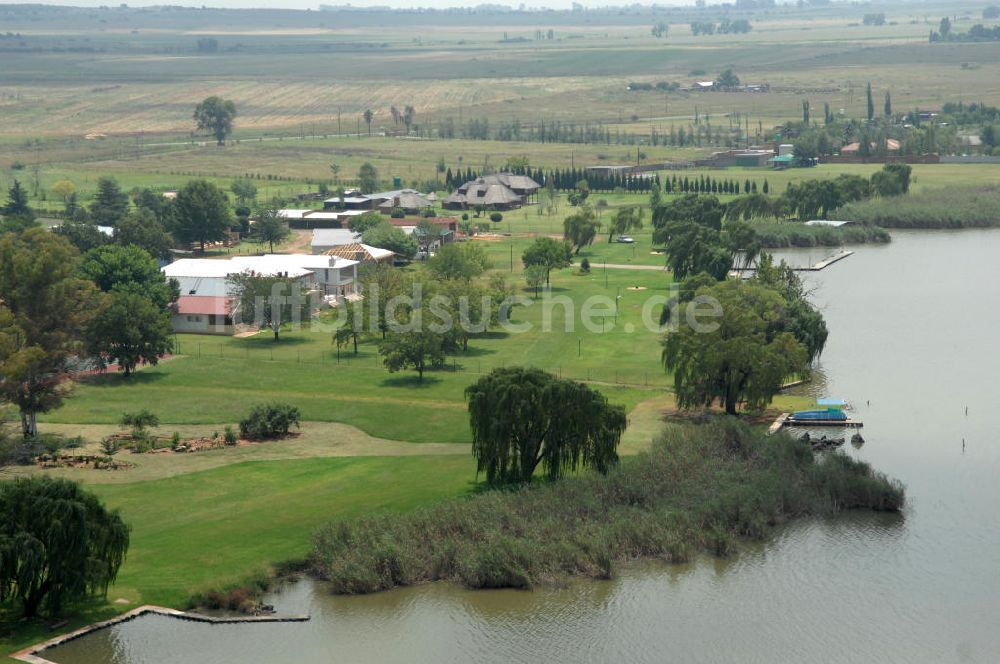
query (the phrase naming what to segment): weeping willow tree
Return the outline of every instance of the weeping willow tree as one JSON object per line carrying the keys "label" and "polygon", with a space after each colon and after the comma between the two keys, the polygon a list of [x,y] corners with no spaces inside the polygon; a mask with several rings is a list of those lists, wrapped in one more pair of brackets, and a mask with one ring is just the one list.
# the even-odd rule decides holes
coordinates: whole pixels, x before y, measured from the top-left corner
{"label": "weeping willow tree", "polygon": [[[790,319],[786,301],[775,291],[759,283],[730,280],[699,289],[693,301],[678,306],[680,325],[663,338],[662,360],[666,370],[673,374],[676,399],[682,409],[709,407],[718,401],[729,415],[736,415],[740,404],[752,411],[762,410],[780,390],[783,383],[792,376],[806,374],[809,370],[810,355],[805,345],[798,340],[793,331],[787,331]],[[718,305],[718,315],[704,314],[703,318],[690,308],[712,304]]]}
{"label": "weeping willow tree", "polygon": [[18,601],[25,617],[35,617],[43,607],[50,614],[57,614],[66,602],[94,595],[104,595],[116,577],[129,545],[129,529],[116,511],[108,511],[97,498],[69,480],[46,477],[33,477],[0,484],[0,576],[0,602]]}
{"label": "weeping willow tree", "polygon": [[618,461],[617,448],[627,423],[623,406],[609,404],[605,396],[581,383],[562,379],[535,368],[511,367],[495,370],[466,389],[473,439],[473,453],[477,460],[477,472],[485,472],[488,484],[528,483],[540,464],[548,479],[556,479],[566,471],[586,466],[604,474]]}

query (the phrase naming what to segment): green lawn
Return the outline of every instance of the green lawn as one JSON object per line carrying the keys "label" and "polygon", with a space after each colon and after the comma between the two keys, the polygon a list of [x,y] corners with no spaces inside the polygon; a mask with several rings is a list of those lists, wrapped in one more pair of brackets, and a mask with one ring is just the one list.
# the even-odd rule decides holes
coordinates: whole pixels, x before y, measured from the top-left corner
{"label": "green lawn", "polygon": [[[463,390],[481,375],[497,367],[521,364],[538,366],[568,378],[592,381],[613,400],[630,408],[670,385],[659,363],[659,335],[643,324],[643,308],[656,321],[661,307],[649,298],[668,296],[669,274],[657,271],[597,270],[582,276],[574,267],[553,273],[552,306],[524,289],[518,257],[511,277],[527,303],[515,309],[514,323],[532,326],[523,333],[498,331],[471,341],[469,351],[448,358],[447,369],[429,372],[421,385],[413,372],[390,374],[381,365],[374,338],[363,343],[357,357],[345,348],[338,359],[329,331],[318,328],[287,332],[276,344],[267,333],[248,338],[178,335],[180,355],[127,379],[114,373],[84,381],[62,408],[44,417],[47,422],[93,424],[116,423],[124,411],[147,408],[156,413],[164,424],[223,424],[237,422],[255,402],[279,399],[299,406],[305,420],[347,423],[377,437],[409,442],[466,442],[470,440]],[[583,320],[587,302],[600,298],[587,320]],[[620,296],[616,318],[615,299]],[[518,238],[518,246],[529,240]]]}
{"label": "green lawn", "polygon": [[[101,619],[144,603],[181,607],[194,593],[240,582],[258,572],[268,572],[268,563],[304,558],[310,550],[310,532],[330,519],[381,511],[402,511],[468,492],[476,479],[472,456],[319,458],[314,459],[242,463],[160,480],[125,484],[89,486],[108,506],[119,509],[132,528],[132,544],[116,583],[109,589],[108,602],[89,606],[73,620],[74,626]],[[6,653],[54,635],[39,625],[13,625],[0,622],[0,653]]]}

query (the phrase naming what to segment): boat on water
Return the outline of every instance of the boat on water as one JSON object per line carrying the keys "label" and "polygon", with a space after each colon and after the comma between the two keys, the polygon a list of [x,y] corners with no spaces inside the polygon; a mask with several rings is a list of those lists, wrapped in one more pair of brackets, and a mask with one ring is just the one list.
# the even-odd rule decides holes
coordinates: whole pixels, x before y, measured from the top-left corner
{"label": "boat on water", "polygon": [[838,408],[829,407],[825,409],[808,410],[798,411],[793,413],[790,419],[797,422],[820,421],[845,421],[849,418],[844,411]]}

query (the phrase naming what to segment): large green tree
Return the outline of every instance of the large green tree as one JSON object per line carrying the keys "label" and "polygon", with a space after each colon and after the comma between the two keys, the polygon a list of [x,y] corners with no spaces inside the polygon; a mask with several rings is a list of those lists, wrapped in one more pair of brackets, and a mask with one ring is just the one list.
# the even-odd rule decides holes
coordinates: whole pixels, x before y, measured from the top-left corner
{"label": "large green tree", "polygon": [[429,258],[429,253],[436,243],[440,243],[444,238],[446,231],[440,225],[432,223],[427,219],[421,219],[414,228],[413,236],[417,243],[420,250],[425,258]]}
{"label": "large green tree", "polygon": [[406,260],[411,259],[416,255],[418,248],[417,242],[412,236],[408,235],[401,229],[385,221],[364,231],[361,239],[364,244],[392,251],[400,258]]}
{"label": "large green tree", "polygon": [[280,341],[280,328],[284,323],[305,324],[310,321],[312,306],[308,293],[303,289],[300,279],[274,275],[261,275],[248,271],[228,276],[227,283],[234,301],[232,316],[235,322],[261,327],[270,327],[275,342]]}
{"label": "large green tree", "polygon": [[95,199],[90,207],[91,221],[97,225],[114,227],[127,214],[129,207],[129,200],[127,195],[123,192],[114,178],[103,177],[98,180],[98,187]]}
{"label": "large green tree", "polygon": [[642,209],[637,206],[629,206],[618,210],[613,217],[609,225],[609,234],[608,243],[612,242],[615,235],[621,235],[642,228]]}
{"label": "large green tree", "polygon": [[194,112],[194,118],[197,130],[210,132],[217,141],[217,145],[224,146],[226,137],[232,132],[234,121],[237,114],[234,102],[215,96],[210,96],[197,105]]}
{"label": "large green tree", "polygon": [[379,351],[383,358],[383,363],[390,372],[411,368],[417,372],[419,382],[423,381],[425,371],[429,368],[437,368],[443,366],[445,361],[444,342],[444,334],[427,329],[415,329],[410,331],[390,332],[379,344]]}
{"label": "large green tree", "polygon": [[902,195],[908,192],[912,168],[909,164],[895,163],[885,164],[884,168],[871,176],[871,188],[879,197],[889,197]]}
{"label": "large green tree", "polygon": [[546,279],[546,286],[550,283],[550,270],[568,267],[572,260],[572,248],[567,242],[548,237],[539,237],[522,253],[522,262],[525,267],[539,266],[545,269]]}
{"label": "large green tree", "polygon": [[536,368],[508,367],[494,370],[466,389],[473,439],[473,453],[477,460],[477,472],[485,472],[488,483],[493,485],[530,482],[539,464],[549,480],[582,466],[605,473],[618,461],[617,448],[628,421],[623,406],[610,404],[602,394],[582,383],[562,379]]}
{"label": "large green tree", "polygon": [[[678,327],[667,333],[663,341],[662,361],[667,371],[672,373],[678,406],[685,409],[710,406],[718,400],[728,414],[735,415],[741,404],[754,411],[768,405],[788,377],[807,372],[809,367],[809,352],[784,326],[787,319],[786,302],[779,293],[760,284],[732,280],[701,288],[691,302],[679,305]],[[698,312],[707,304],[718,304],[720,315],[709,318],[699,317]]]}
{"label": "large green tree", "polygon": [[129,547],[129,528],[117,512],[106,509],[95,496],[69,480],[40,476],[0,483],[0,543],[0,601],[17,600],[25,617],[35,617],[43,607],[50,615],[57,615],[66,603],[89,596],[106,594],[108,587],[115,579]]}
{"label": "large green tree", "polygon": [[179,296],[177,283],[166,279],[157,262],[148,252],[134,245],[106,245],[87,252],[80,261],[80,276],[91,281],[103,292],[121,291],[135,293],[150,301],[159,309],[164,310]]}
{"label": "large green tree", "polygon": [[722,218],[726,209],[715,196],[705,196],[689,193],[654,210],[653,217],[654,230],[653,242],[664,246],[668,264],[673,272],[675,279],[682,280],[689,276],[704,272],[712,275],[718,280],[724,279],[732,267],[734,253],[725,243],[722,233]]}
{"label": "large green tree", "polygon": [[86,328],[87,345],[89,352],[103,362],[116,363],[127,377],[131,375],[139,363],[157,364],[160,357],[172,351],[173,347],[171,322],[168,307],[179,295],[176,282],[166,280],[152,256],[142,249],[133,245],[108,245],[88,252],[81,261],[80,275],[92,281],[107,295]]}
{"label": "large green tree", "polygon": [[280,243],[286,239],[290,234],[290,232],[287,221],[278,215],[278,211],[274,209],[262,209],[257,212],[255,221],[252,228],[252,234],[259,242],[268,244],[271,252],[273,252],[275,243]]}
{"label": "large green tree", "polygon": [[87,326],[88,350],[104,362],[116,364],[126,377],[130,376],[141,362],[156,366],[159,359],[173,350],[172,328],[170,314],[147,297],[127,290],[115,290],[107,295],[107,300]]}
{"label": "large green tree", "polygon": [[469,242],[461,243],[454,242],[443,245],[428,263],[428,267],[437,278],[442,280],[453,279],[471,279],[478,276],[491,267],[491,263],[482,245],[475,242]]}
{"label": "large green tree", "polygon": [[8,199],[4,206],[0,209],[0,214],[7,216],[28,218],[33,220],[34,216],[28,202],[28,193],[16,178],[8,190]]}
{"label": "large green tree", "polygon": [[172,235],[168,232],[152,210],[144,207],[133,213],[127,215],[119,221],[114,230],[114,242],[124,246],[133,245],[139,247],[158,259],[169,259],[175,243]]}
{"label": "large green tree", "polygon": [[27,438],[37,434],[37,414],[47,412],[59,406],[70,388],[66,374],[66,363],[69,358],[83,353],[83,332],[100,302],[93,283],[78,276],[77,268],[79,257],[76,250],[65,238],[40,228],[33,228],[19,235],[8,234],[0,238],[0,337],[0,397],[19,409],[22,434]]}
{"label": "large green tree", "polygon": [[365,162],[359,167],[358,176],[359,187],[364,194],[369,194],[375,192],[379,186],[379,175],[377,169],[370,162]]}
{"label": "large green tree", "polygon": [[563,237],[573,248],[575,254],[579,254],[581,249],[592,244],[596,236],[600,224],[593,209],[588,205],[583,205],[573,214],[568,216],[564,221]]}
{"label": "large green tree", "polygon": [[178,193],[175,202],[174,236],[182,242],[199,244],[203,253],[206,243],[223,240],[232,222],[232,217],[225,193],[207,180],[194,180],[187,183]]}
{"label": "large green tree", "polygon": [[52,232],[65,238],[82,253],[109,243],[113,240],[104,233],[94,224],[81,221],[68,220],[52,230]]}

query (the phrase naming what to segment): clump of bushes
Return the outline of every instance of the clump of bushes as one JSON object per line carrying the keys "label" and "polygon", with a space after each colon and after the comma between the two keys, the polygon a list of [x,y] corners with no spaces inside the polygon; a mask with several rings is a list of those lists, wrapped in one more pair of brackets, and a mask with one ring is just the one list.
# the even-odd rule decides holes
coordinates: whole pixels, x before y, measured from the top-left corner
{"label": "clump of bushes", "polygon": [[259,404],[253,407],[249,415],[239,423],[240,436],[245,439],[256,440],[276,439],[286,437],[289,433],[292,426],[299,427],[301,416],[298,408],[284,403]]}
{"label": "clump of bushes", "polygon": [[834,218],[852,220],[880,226],[886,228],[907,228],[918,229],[1000,227],[1000,215],[996,214],[1000,206],[1000,187],[994,185],[982,187],[955,187],[926,190],[897,197],[873,199],[848,204],[831,213]]}
{"label": "clump of bushes", "polygon": [[259,607],[258,598],[269,589],[272,581],[270,576],[262,573],[254,576],[240,585],[212,590],[194,595],[188,601],[186,609],[202,609],[230,611],[248,614],[255,613]]}
{"label": "clump of bushes", "polygon": [[720,556],[730,556],[744,539],[759,540],[769,536],[773,526],[791,517],[856,508],[897,511],[904,507],[904,487],[839,452],[826,457],[815,456],[810,446],[783,433],[769,437],[732,418],[719,418],[699,426],[670,426],[644,455],[625,460],[604,476],[592,472],[547,483],[535,483],[519,490],[487,492],[470,498],[448,501],[404,515],[379,515],[335,522],[318,531],[313,542],[312,568],[339,593],[366,593],[436,580],[449,579],[472,588],[528,588],[569,574],[608,579],[617,563],[640,557],[654,557],[682,563],[701,551]]}
{"label": "clump of bushes", "polygon": [[850,225],[840,227],[820,226],[808,226],[800,222],[762,222],[752,224],[764,249],[765,248],[814,247],[820,246],[837,247],[846,244],[887,243],[891,239],[889,233],[881,227],[866,224]]}

